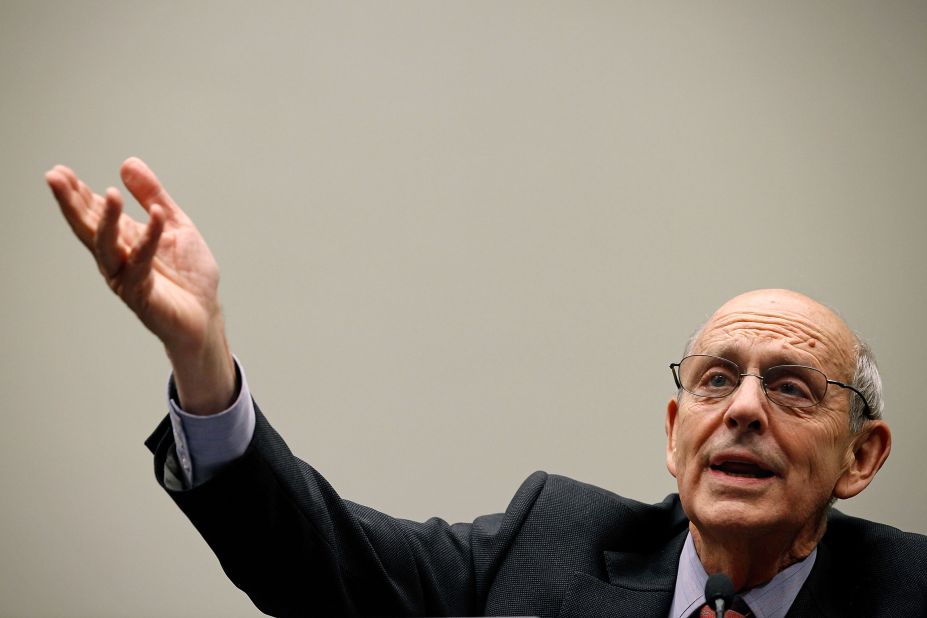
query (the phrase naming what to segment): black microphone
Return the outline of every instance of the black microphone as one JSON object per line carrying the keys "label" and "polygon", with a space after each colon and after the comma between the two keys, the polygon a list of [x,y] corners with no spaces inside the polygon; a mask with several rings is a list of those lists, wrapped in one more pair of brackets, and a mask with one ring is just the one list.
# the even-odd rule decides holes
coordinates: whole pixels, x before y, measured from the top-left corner
{"label": "black microphone", "polygon": [[707,581],[705,587],[705,593],[706,603],[715,610],[716,618],[723,618],[725,612],[731,606],[735,592],[732,581],[723,573],[719,572],[710,576]]}

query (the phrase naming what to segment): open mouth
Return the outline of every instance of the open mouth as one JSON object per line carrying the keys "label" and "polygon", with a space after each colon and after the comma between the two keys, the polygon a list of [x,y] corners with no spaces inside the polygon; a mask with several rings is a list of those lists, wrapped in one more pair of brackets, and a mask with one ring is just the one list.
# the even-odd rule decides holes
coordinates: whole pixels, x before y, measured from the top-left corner
{"label": "open mouth", "polygon": [[773,472],[766,469],[754,463],[735,461],[724,461],[710,466],[711,469],[732,476],[750,478],[768,478],[774,476]]}

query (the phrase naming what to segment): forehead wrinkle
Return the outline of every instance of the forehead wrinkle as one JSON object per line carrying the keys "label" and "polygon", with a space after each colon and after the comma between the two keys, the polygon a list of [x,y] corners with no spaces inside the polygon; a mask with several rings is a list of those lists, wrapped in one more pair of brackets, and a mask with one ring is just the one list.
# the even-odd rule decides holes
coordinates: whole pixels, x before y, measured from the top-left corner
{"label": "forehead wrinkle", "polygon": [[[699,343],[704,343],[713,339],[719,335],[734,337],[737,333],[748,334],[757,339],[773,340],[782,337],[782,343],[793,346],[817,358],[834,362],[843,372],[849,367],[851,356],[847,347],[841,343],[839,334],[832,328],[821,327],[806,316],[797,313],[780,311],[775,313],[758,310],[733,312],[714,317],[708,324]],[[811,340],[821,344],[821,348],[809,346]]]}
{"label": "forehead wrinkle", "polygon": [[809,339],[814,339],[828,345],[837,345],[829,333],[799,315],[785,317],[780,313],[751,312],[739,314],[729,314],[718,320],[718,327],[726,329],[739,323],[755,325],[746,327],[758,330],[771,329],[779,334],[791,336],[796,343],[805,342]]}

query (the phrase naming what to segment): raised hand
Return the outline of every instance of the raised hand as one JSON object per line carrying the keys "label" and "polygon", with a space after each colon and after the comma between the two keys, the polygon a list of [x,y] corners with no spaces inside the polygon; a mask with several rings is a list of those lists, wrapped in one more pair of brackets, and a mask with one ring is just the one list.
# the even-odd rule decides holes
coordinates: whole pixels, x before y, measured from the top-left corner
{"label": "raised hand", "polygon": [[124,185],[150,216],[147,224],[134,220],[123,212],[123,201],[118,189],[110,187],[103,196],[96,194],[66,166],[56,166],[46,174],[46,179],[67,221],[78,238],[92,253],[107,284],[164,344],[172,364],[182,403],[188,411],[206,414],[224,409],[235,395],[234,368],[226,341],[218,296],[219,271],[215,259],[195,225],[168,194],[152,171],[138,158],[129,158],[120,169]]}

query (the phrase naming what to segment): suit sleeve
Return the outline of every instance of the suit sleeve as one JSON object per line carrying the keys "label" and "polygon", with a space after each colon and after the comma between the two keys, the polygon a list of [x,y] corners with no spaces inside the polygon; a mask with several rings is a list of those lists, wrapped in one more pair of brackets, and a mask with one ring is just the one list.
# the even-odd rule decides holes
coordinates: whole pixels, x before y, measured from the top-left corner
{"label": "suit sleeve", "polygon": [[495,573],[545,483],[547,474],[535,473],[525,481],[505,513],[481,517],[470,524],[449,524],[436,518],[420,523],[397,519],[340,498],[323,477],[309,465],[295,457],[256,406],[255,435],[244,454],[203,485],[184,490],[169,420],[165,419],[145,444],[155,453],[155,477],[212,548],[229,578],[265,613],[282,616],[297,615],[472,615],[481,613]]}

